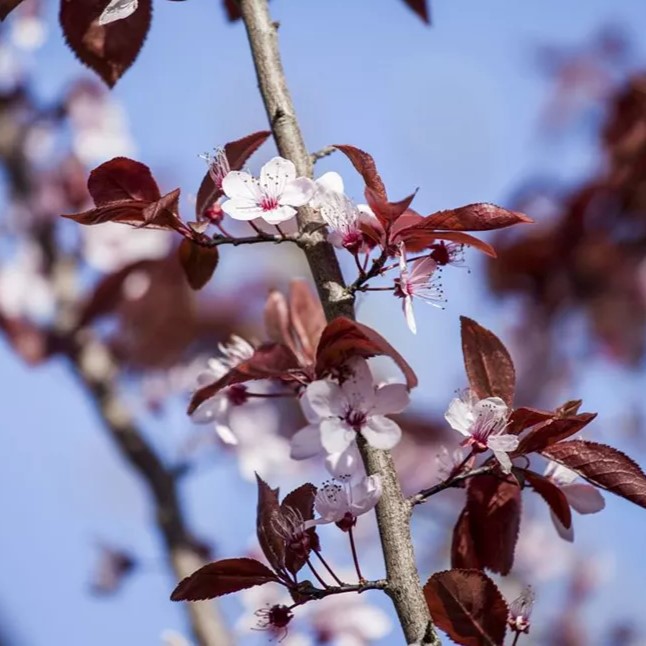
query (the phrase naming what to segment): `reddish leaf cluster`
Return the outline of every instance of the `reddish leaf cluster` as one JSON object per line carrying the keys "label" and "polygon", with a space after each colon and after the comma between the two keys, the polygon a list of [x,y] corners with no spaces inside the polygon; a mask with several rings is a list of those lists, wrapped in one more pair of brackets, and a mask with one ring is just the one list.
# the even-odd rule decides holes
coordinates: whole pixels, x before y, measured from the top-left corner
{"label": "reddish leaf cluster", "polygon": [[397,202],[389,201],[385,186],[372,157],[364,151],[349,145],[334,145],[345,154],[364,180],[366,201],[377,218],[373,221],[363,220],[360,226],[368,244],[381,247],[385,255],[392,256],[398,255],[398,245],[403,242],[407,250],[415,252],[436,248],[442,240],[472,246],[491,256],[496,256],[492,246],[464,232],[497,229],[532,220],[522,213],[507,210],[491,204],[477,203],[424,216],[409,208],[415,193]]}
{"label": "reddish leaf cluster", "polygon": [[275,292],[270,295],[265,310],[265,319],[269,337],[273,340],[258,347],[251,358],[239,364],[218,380],[196,391],[190,402],[188,412],[192,413],[202,403],[216,394],[225,387],[258,379],[273,379],[286,383],[303,384],[342,371],[346,363],[353,357],[368,358],[381,355],[391,357],[403,372],[409,389],[417,386],[417,379],[412,369],[400,354],[379,334],[367,326],[343,317],[338,317],[326,325],[319,301],[314,297],[307,286],[299,280],[291,284],[289,300]]}

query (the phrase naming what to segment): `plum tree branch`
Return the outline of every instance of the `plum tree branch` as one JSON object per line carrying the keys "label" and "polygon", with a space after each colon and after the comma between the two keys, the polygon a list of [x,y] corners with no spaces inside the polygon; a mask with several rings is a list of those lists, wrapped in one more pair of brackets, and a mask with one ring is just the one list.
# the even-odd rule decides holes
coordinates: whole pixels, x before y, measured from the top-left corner
{"label": "plum tree branch", "polygon": [[[403,496],[390,453],[372,448],[358,437],[360,448],[368,474],[380,473],[383,480],[383,493],[376,511],[387,576],[386,591],[392,599],[407,642],[436,645],[440,643],[431,620],[424,597],[416,565],[410,532],[411,505]],[[240,0],[239,4],[249,41],[259,87],[274,137],[280,154],[295,164],[298,175],[311,177],[313,160],[305,145],[287,84],[278,47],[277,24],[272,21],[266,0]],[[333,248],[326,240],[318,213],[309,207],[301,207],[298,213],[299,230],[308,237],[303,247],[328,321],[338,316],[354,317],[354,295],[348,292]]]}

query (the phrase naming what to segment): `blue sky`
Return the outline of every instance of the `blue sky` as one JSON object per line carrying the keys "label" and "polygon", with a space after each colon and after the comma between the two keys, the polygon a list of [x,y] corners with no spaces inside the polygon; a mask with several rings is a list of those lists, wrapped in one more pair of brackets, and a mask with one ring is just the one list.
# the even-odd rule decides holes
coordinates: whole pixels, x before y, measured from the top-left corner
{"label": "blue sky", "polygon": [[[634,40],[636,64],[646,62],[646,51],[639,27],[646,24],[644,0],[590,0],[574,3],[546,0],[505,1],[435,0],[433,28],[425,27],[399,0],[328,0],[316,2],[272,0],[272,11],[278,20],[286,70],[308,144],[313,151],[328,143],[352,143],[373,153],[392,196],[402,196],[419,187],[415,205],[422,213],[482,200],[503,203],[522,180],[538,171],[565,180],[580,176],[599,162],[587,131],[565,140],[545,142],[536,133],[549,82],[534,67],[536,46],[548,44],[576,47],[609,23],[621,25]],[[0,486],[4,527],[0,534],[0,616],[13,634],[12,646],[100,646],[157,644],[163,628],[183,628],[182,610],[167,601],[170,586],[144,492],[110,448],[91,409],[62,365],[55,363],[36,370],[26,369],[0,344],[3,420],[0,435]],[[152,31],[136,64],[113,91],[126,108],[141,160],[151,166],[167,189],[182,185],[186,212],[205,168],[197,153],[266,126],[242,26],[226,24],[218,2],[156,0]],[[490,302],[479,286],[476,255],[470,253],[471,274],[457,272],[445,286],[450,298],[446,312],[420,307],[420,336],[411,337],[399,316],[383,317],[385,301],[379,296],[363,303],[360,314],[393,341],[419,372],[423,385],[415,403],[441,410],[455,388],[465,384],[459,358],[458,315],[470,315],[505,336],[505,310]],[[643,555],[646,513],[612,498],[602,515],[577,520],[580,553],[595,545],[615,553],[617,575],[610,577],[589,614],[592,627],[614,615],[643,621],[642,588],[646,565]],[[193,478],[185,492],[190,515],[199,531],[214,536],[224,554],[238,550],[242,535],[219,532],[217,518],[226,515],[228,524],[251,528],[253,510],[218,496],[232,476],[230,467]],[[150,565],[113,600],[96,600],[86,594],[94,537],[102,537],[149,555]],[[62,43],[51,2],[50,39],[38,55],[36,76],[42,98],[51,98],[82,69]],[[625,400],[609,397],[607,366],[596,362],[573,396],[584,396],[610,442],[612,425]],[[361,185],[347,163],[337,155],[323,161],[317,171],[342,170],[349,194],[359,197]],[[634,399],[643,391],[644,376],[612,371],[613,382]],[[229,253],[219,271],[224,285],[235,281],[242,269]],[[442,374],[428,369],[428,356],[442,364]]]}

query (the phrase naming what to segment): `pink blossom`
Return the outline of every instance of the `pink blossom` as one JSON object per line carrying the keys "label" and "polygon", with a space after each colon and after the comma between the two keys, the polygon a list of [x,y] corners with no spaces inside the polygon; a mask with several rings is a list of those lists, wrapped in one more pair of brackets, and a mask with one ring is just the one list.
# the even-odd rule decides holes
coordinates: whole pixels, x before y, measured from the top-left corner
{"label": "pink blossom", "polygon": [[462,446],[470,446],[473,450],[480,452],[491,449],[505,473],[510,473],[512,464],[508,454],[516,449],[519,441],[517,436],[504,434],[508,415],[508,408],[504,401],[498,397],[489,397],[479,401],[473,391],[467,390],[461,398],[453,398],[445,414],[445,418],[452,428],[465,436]]}
{"label": "pink blossom", "polygon": [[414,262],[410,271],[407,266],[405,246],[400,243],[400,276],[395,281],[395,296],[403,299],[402,306],[409,329],[415,334],[417,330],[413,309],[413,298],[418,298],[437,307],[442,307],[443,297],[443,291],[432,278],[438,267],[438,263],[429,256]]}
{"label": "pink blossom", "polygon": [[232,171],[227,174],[222,181],[222,188],[228,199],[222,203],[222,210],[234,219],[246,221],[261,218],[270,224],[277,224],[290,219],[296,215],[296,208],[305,204],[312,198],[315,190],[314,181],[304,177],[296,177],[295,165],[290,161],[281,157],[275,157],[263,166],[260,173],[260,179],[256,179],[246,172]]}
{"label": "pink blossom", "polygon": [[204,159],[208,165],[208,172],[217,189],[222,189],[222,183],[225,176],[231,171],[229,162],[225,152],[224,148],[216,148],[212,154],[208,153],[199,156]]}
{"label": "pink blossom", "polygon": [[375,448],[389,450],[397,444],[401,436],[401,427],[383,415],[401,412],[408,405],[409,397],[406,387],[402,384],[388,384],[376,387],[367,362],[363,359],[355,359],[348,366],[352,374],[340,385],[332,380],[318,380],[308,385],[301,399],[302,410],[309,424],[292,437],[292,457],[297,460],[312,457],[323,451],[330,453],[343,452],[355,442],[357,433],[361,433],[368,443]]}
{"label": "pink blossom", "polygon": [[346,481],[328,481],[318,490],[314,504],[315,510],[320,517],[311,521],[307,521],[306,526],[311,526],[321,524],[336,523],[344,530],[350,529],[355,523],[358,516],[366,513],[375,507],[382,493],[381,475],[373,475],[363,478],[353,485]]}
{"label": "pink blossom", "polygon": [[[575,483],[578,478],[577,473],[555,462],[549,461],[543,474],[562,490],[570,506],[580,514],[589,514],[601,511],[605,506],[605,502],[600,492],[592,485],[585,483]],[[567,541],[572,542],[574,538],[573,524],[567,529],[551,511],[551,518],[559,535]]]}
{"label": "pink blossom", "polygon": [[529,633],[531,616],[535,599],[535,595],[530,585],[522,590],[520,595],[509,604],[509,614],[508,623],[512,631],[519,633]]}

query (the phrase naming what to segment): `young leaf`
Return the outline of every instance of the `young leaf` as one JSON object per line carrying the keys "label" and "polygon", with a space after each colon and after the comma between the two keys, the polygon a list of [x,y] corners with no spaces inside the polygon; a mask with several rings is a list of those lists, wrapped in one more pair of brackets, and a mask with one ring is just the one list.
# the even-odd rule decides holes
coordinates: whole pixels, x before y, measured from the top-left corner
{"label": "young leaf", "polygon": [[161,194],[148,166],[140,162],[124,157],[116,157],[100,165],[91,172],[87,182],[88,190],[97,206],[121,200],[132,200],[148,202],[153,202],[161,199]]}
{"label": "young leaf", "polygon": [[10,12],[16,8],[24,0],[0,0],[0,20],[4,20]]}
{"label": "young leaf", "polygon": [[366,187],[372,191],[376,197],[385,202],[388,201],[385,187],[376,167],[373,157],[364,151],[351,145],[334,145],[333,147],[339,150],[345,154],[362,177],[365,183]]}
{"label": "young leaf", "polygon": [[[314,516],[314,500],[318,489],[312,483],[306,483],[291,492],[285,497],[280,506],[281,512],[286,518],[295,517],[303,521],[311,520]],[[319,541],[315,527],[311,527],[305,531],[306,538],[309,542],[306,550],[304,545],[295,550],[289,545],[285,555],[285,566],[292,574],[296,574],[306,563],[311,549],[319,547]]]}
{"label": "young leaf", "polygon": [[561,524],[567,529],[571,528],[572,518],[570,506],[566,497],[562,490],[549,479],[541,475],[525,469],[523,472],[526,480],[536,493],[540,495],[548,505]]}
{"label": "young leaf", "polygon": [[507,434],[518,435],[527,429],[540,423],[543,423],[554,418],[554,413],[526,407],[521,407],[514,410],[510,416],[505,431]]}
{"label": "young leaf", "polygon": [[398,234],[398,237],[406,246],[407,251],[414,252],[418,252],[428,248],[439,240],[445,240],[459,244],[467,245],[475,248],[489,256],[495,258],[496,252],[492,246],[476,237],[462,232],[447,232],[426,228],[421,224],[416,224],[401,230]]}
{"label": "young leaf", "polygon": [[597,415],[592,413],[584,413],[566,418],[556,418],[537,425],[528,432],[525,436],[521,438],[519,445],[515,453],[520,454],[526,454],[532,452],[541,451],[546,448],[564,440],[578,432],[596,418]]}
{"label": "young leaf", "polygon": [[504,228],[519,223],[533,223],[532,219],[522,213],[508,210],[493,204],[483,203],[477,203],[437,212],[425,217],[423,223],[425,227],[437,230],[462,231],[480,231]]}
{"label": "young leaf", "polygon": [[495,476],[483,475],[471,479],[467,487],[467,505],[469,525],[475,552],[482,567],[504,575],[508,574],[513,564],[515,548],[518,536],[521,516],[521,502],[520,487],[512,479],[502,480]]}
{"label": "young leaf", "polygon": [[424,587],[424,594],[433,620],[455,643],[467,646],[503,646],[508,616],[508,607],[502,595],[493,581],[480,570],[454,569],[437,573],[430,577]]}
{"label": "young leaf", "polygon": [[61,0],[60,22],[68,45],[81,62],[97,73],[109,87],[113,87],[117,81],[136,59],[143,45],[150,26],[152,11],[152,0],[139,0],[137,10],[126,18],[103,25],[99,24],[99,19],[107,5],[106,0]]}
{"label": "young leaf", "polygon": [[222,560],[207,564],[180,582],[170,596],[172,601],[195,601],[211,599],[266,583],[279,581],[277,575],[259,561],[249,558],[234,558]]}
{"label": "young leaf", "polygon": [[630,458],[620,451],[612,447],[599,443],[581,440],[573,440],[555,444],[541,450],[541,454],[553,461],[557,462],[576,472],[592,484],[622,497],[646,509],[646,476],[640,467]]}
{"label": "young leaf", "polygon": [[428,7],[428,0],[404,0],[404,2],[407,6],[411,8],[413,12],[421,18],[424,23],[430,24],[430,11]]}
{"label": "young leaf", "polygon": [[257,518],[257,537],[261,548],[265,556],[276,572],[284,571],[285,564],[285,537],[280,534],[278,526],[282,517],[282,513],[278,498],[279,489],[273,489],[261,478],[256,474],[258,489]]}
{"label": "young leaf", "polygon": [[325,315],[320,300],[315,296],[307,283],[302,280],[294,280],[290,282],[288,303],[290,323],[303,355],[311,362],[313,362],[318,344],[326,324]]}
{"label": "young leaf", "polygon": [[472,535],[468,508],[465,507],[458,518],[452,534],[451,554],[451,566],[454,568],[479,569],[484,569],[476,551]]}
{"label": "young leaf", "polygon": [[199,290],[206,285],[212,276],[217,266],[219,259],[219,252],[217,247],[207,247],[198,244],[185,237],[181,242],[178,249],[179,259],[185,273],[190,286],[195,290]]}
{"label": "young leaf", "polygon": [[491,332],[469,318],[460,316],[462,345],[465,367],[471,388],[480,399],[496,396],[504,400],[508,407],[512,405],[515,388],[515,372],[512,360],[507,350],[500,340]]}
{"label": "young leaf", "polygon": [[402,371],[405,377],[407,386],[410,390],[418,384],[416,375],[410,366],[398,352],[380,335],[369,327],[344,317],[338,317],[327,325],[323,332],[317,349],[316,366],[316,373],[319,378],[333,370],[342,366],[354,357],[368,358],[383,355],[391,357]]}

